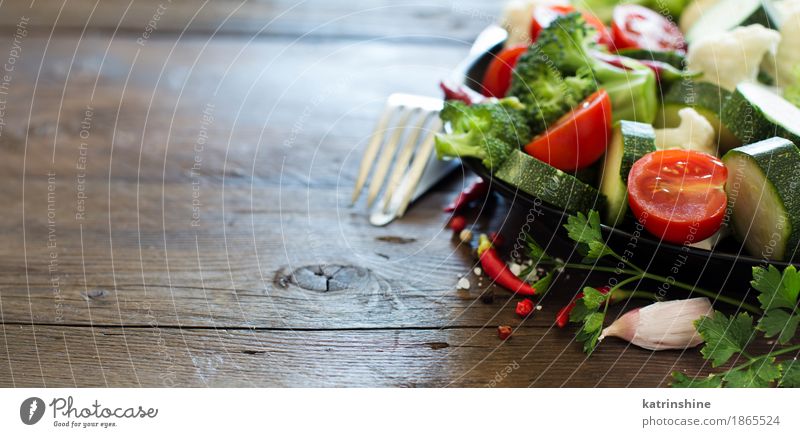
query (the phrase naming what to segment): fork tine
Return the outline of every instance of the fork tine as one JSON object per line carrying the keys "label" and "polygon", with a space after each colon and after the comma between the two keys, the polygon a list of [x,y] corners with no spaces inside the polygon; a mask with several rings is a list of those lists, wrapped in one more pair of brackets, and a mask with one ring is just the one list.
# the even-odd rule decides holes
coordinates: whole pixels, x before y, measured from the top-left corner
{"label": "fork tine", "polygon": [[380,148],[384,135],[385,131],[390,120],[396,111],[397,107],[389,100],[373,132],[360,164],[359,170],[351,200],[351,204],[354,204],[358,199]]}
{"label": "fork tine", "polygon": [[393,194],[400,183],[404,174],[407,172],[409,163],[413,153],[416,148],[420,133],[433,112],[429,111],[423,111],[419,116],[417,122],[410,132],[404,144],[395,161],[394,167],[390,176],[383,199],[383,211],[386,212]]}
{"label": "fork tine", "polygon": [[418,111],[418,108],[404,108],[397,123],[393,128],[394,130],[384,147],[371,180],[367,198],[367,206],[371,206],[382,187],[387,173],[392,162],[400,139],[407,126],[409,120],[412,114]]}
{"label": "fork tine", "polygon": [[429,132],[423,141],[411,165],[408,176],[411,181],[402,195],[402,200],[397,214],[398,218],[403,216],[410,202],[411,198],[427,164],[434,147],[435,134],[439,132],[442,127],[442,121],[437,117],[431,124]]}

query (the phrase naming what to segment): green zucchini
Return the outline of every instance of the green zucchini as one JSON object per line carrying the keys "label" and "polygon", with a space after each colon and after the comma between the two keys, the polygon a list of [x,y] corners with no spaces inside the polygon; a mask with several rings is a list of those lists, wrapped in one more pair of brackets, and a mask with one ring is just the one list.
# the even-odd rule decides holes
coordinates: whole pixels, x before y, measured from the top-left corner
{"label": "green zucchini", "polygon": [[703,37],[717,34],[728,31],[737,27],[755,24],[760,24],[768,28],[775,28],[772,17],[773,13],[767,0],[721,0],[706,10],[700,18],[694,23],[685,36],[687,42],[691,43]]}
{"label": "green zucchini", "polygon": [[575,177],[534,158],[520,150],[515,150],[501,165],[494,176],[547,203],[569,212],[586,212],[603,206],[603,199],[599,192],[594,188]]}
{"label": "green zucchini", "polygon": [[606,197],[607,203],[605,211],[605,223],[612,226],[618,225],[623,219],[627,210],[627,181],[632,165],[645,154],[656,151],[655,140],[655,135],[652,125],[624,120],[615,128],[604,159],[602,174],[600,182],[600,192]]}
{"label": "green zucchini", "polygon": [[722,120],[727,127],[743,144],[747,144],[776,136],[787,138],[796,144],[800,144],[800,108],[787,101],[763,85],[752,83],[743,83],[738,85],[736,89],[723,107]]}
{"label": "green zucchini", "polygon": [[797,192],[800,185],[800,153],[793,142],[783,138],[775,137],[729,151],[722,159],[728,170],[728,179],[726,185],[728,196],[728,208],[725,219],[730,222],[735,233],[751,255],[768,260],[789,260],[793,257],[800,242],[800,197]]}
{"label": "green zucchini", "polygon": [[673,51],[652,50],[637,48],[626,48],[618,51],[618,54],[627,57],[639,60],[659,61],[670,65],[678,70],[682,70],[686,67],[685,55],[679,52]]}
{"label": "green zucchini", "polygon": [[663,96],[661,110],[656,122],[658,128],[677,127],[680,122],[678,111],[685,107],[691,107],[709,121],[717,135],[717,141],[720,145],[722,150],[728,150],[743,144],[730,131],[721,120],[722,109],[730,97],[730,92],[712,83],[684,80],[674,84]]}

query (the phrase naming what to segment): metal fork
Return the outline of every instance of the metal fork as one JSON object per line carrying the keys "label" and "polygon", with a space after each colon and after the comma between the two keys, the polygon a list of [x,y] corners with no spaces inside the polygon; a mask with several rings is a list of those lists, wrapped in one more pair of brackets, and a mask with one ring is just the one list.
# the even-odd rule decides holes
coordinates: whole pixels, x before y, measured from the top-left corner
{"label": "metal fork", "polygon": [[[364,188],[371,170],[375,167],[367,194],[367,205],[372,208],[369,222],[376,226],[384,226],[396,218],[403,216],[410,203],[426,191],[459,165],[458,161],[438,161],[433,153],[435,136],[443,127],[437,115],[443,104],[442,99],[406,94],[391,94],[388,99],[387,104],[369,141],[360,165],[351,202],[356,203]],[[472,47],[469,55],[454,71],[452,79],[462,83],[467,69],[478,57],[483,56],[488,49],[503,41],[507,35],[506,31],[493,25],[486,28],[478,37]],[[381,199],[375,202],[389,174],[389,178]],[[394,161],[394,168],[389,172]],[[423,132],[422,140],[418,139]]]}
{"label": "metal fork", "polygon": [[[369,186],[367,196],[367,207],[372,207],[389,175],[383,195],[372,210],[371,223],[381,226],[396,217],[403,216],[424,173],[444,176],[446,170],[452,169],[452,163],[439,165],[433,156],[435,134],[441,130],[442,124],[437,115],[442,107],[442,100],[428,97],[398,93],[391,95],[365,150],[360,166],[351,202],[356,202],[365,186],[370,170],[375,167]],[[373,220],[373,215],[381,216]]]}

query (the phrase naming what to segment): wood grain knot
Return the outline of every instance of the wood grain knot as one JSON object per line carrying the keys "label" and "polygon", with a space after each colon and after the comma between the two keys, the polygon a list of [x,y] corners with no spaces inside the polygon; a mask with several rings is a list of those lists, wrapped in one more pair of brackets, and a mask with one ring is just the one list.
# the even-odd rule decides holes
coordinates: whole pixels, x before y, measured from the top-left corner
{"label": "wood grain knot", "polygon": [[85,300],[90,301],[96,300],[100,300],[110,295],[110,291],[103,289],[92,289],[81,293]]}
{"label": "wood grain knot", "polygon": [[330,264],[332,265],[316,265],[304,266],[296,269],[287,275],[279,275],[276,282],[285,286],[290,283],[298,286],[306,290],[324,292],[351,289],[362,289],[368,284],[375,281],[374,276],[368,269],[356,266]]}

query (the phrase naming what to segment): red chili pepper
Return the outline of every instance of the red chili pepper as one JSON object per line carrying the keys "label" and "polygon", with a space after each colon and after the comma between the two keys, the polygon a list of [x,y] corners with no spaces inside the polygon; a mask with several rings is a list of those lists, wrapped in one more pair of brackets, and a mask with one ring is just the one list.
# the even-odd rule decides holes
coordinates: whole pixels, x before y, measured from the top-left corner
{"label": "red chili pepper", "polygon": [[[568,324],[571,311],[575,308],[577,301],[578,300],[583,297],[583,292],[579,292],[577,296],[567,305],[562,308],[556,315],[556,325],[560,328],[564,328]],[[602,294],[607,294],[611,288],[605,286],[598,289]]]}
{"label": "red chili pepper", "polygon": [[506,325],[501,325],[503,326],[498,326],[498,336],[501,340],[505,340],[511,337],[513,331],[511,327]]}
{"label": "red chili pepper", "polygon": [[480,102],[484,98],[480,94],[469,89],[462,85],[454,85],[445,81],[440,81],[440,87],[444,94],[444,100],[457,100],[469,105]]}
{"label": "red chili pepper", "polygon": [[496,246],[502,246],[504,241],[503,236],[496,232],[490,232],[489,234],[489,238],[493,245]]}
{"label": "red chili pepper", "polygon": [[478,255],[484,272],[497,284],[506,289],[514,293],[527,296],[535,296],[536,290],[527,283],[512,273],[504,261],[499,256],[486,235],[482,234],[479,239]]}
{"label": "red chili pepper", "polygon": [[461,209],[468,204],[485,196],[488,191],[488,184],[479,177],[476,177],[474,181],[455,198],[449,205],[444,208],[444,212],[453,212]]}
{"label": "red chili pepper", "polygon": [[520,317],[524,318],[531,314],[533,310],[534,306],[531,300],[526,298],[522,300],[517,303],[515,312]]}
{"label": "red chili pepper", "polygon": [[453,232],[457,234],[466,228],[466,220],[463,216],[457,215],[458,216],[453,216],[449,223],[449,227],[453,230]]}

